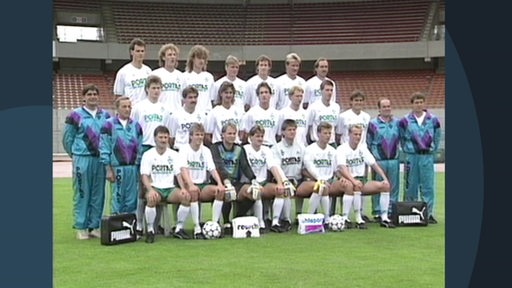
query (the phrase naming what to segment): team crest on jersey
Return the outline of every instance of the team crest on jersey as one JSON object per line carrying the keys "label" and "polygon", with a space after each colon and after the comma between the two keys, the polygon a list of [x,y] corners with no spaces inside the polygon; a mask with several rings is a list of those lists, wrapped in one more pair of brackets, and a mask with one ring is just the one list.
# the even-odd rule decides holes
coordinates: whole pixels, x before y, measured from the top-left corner
{"label": "team crest on jersey", "polygon": [[172,167],[173,161],[172,157],[170,156],[168,156],[167,161],[170,167]]}
{"label": "team crest on jersey", "polygon": [[280,149],[281,156],[284,157],[285,153],[284,150]]}
{"label": "team crest on jersey", "polygon": [[204,157],[202,153],[201,152],[199,159],[201,162],[204,162]]}
{"label": "team crest on jersey", "polygon": [[200,121],[201,121],[201,116],[198,112],[197,116],[197,120]]}

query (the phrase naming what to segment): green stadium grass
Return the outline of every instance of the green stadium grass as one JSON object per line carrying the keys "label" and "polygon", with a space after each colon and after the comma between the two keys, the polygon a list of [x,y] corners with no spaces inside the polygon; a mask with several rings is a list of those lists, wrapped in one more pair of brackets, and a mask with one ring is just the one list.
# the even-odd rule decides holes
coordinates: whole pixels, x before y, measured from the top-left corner
{"label": "green stadium grass", "polygon": [[[112,288],[123,287],[241,287],[444,287],[445,257],[444,231],[445,227],[445,173],[437,173],[437,198],[436,217],[440,224],[423,227],[405,227],[394,229],[381,228],[375,223],[370,223],[368,230],[363,231],[354,229],[337,233],[331,232],[323,234],[298,235],[295,228],[291,232],[278,234],[264,234],[261,238],[241,239],[226,238],[215,240],[181,240],[157,236],[155,243],[148,245],[143,240],[115,246],[102,246],[99,239],[76,240],[72,224],[72,195],[70,178],[55,178],[53,196],[53,255],[54,287],[107,287]],[[210,205],[203,205],[205,218],[210,214]],[[365,211],[370,209],[369,197],[365,197]],[[192,228],[190,220],[187,225],[188,231]]]}

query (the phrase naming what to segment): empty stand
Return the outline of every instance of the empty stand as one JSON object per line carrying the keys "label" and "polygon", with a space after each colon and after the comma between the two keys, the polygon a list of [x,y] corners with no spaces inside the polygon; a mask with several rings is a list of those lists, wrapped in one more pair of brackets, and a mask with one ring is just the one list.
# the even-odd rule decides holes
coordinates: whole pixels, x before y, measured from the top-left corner
{"label": "empty stand", "polygon": [[91,83],[98,86],[100,93],[100,106],[107,109],[114,109],[113,99],[114,101],[113,90],[113,85],[114,79],[110,74],[100,75],[76,74],[54,74],[53,85],[54,94],[53,97],[53,107],[57,109],[73,109],[82,105],[83,101],[82,90],[84,85]]}
{"label": "empty stand", "polygon": [[113,1],[112,6],[112,11],[116,25],[119,42],[127,43],[136,37],[142,37],[147,43],[160,44],[171,42],[183,45],[190,45],[201,43],[208,45],[241,45],[243,40],[243,28],[244,15],[242,5],[234,5],[226,4],[222,5],[202,4],[163,3],[151,2],[151,4],[138,2],[123,2]]}
{"label": "empty stand", "polygon": [[[337,83],[337,102],[340,102],[343,110],[349,108],[349,100],[351,92],[356,89],[363,90],[367,96],[365,109],[376,109],[376,104],[379,97],[388,97],[392,102],[394,109],[411,109],[409,99],[411,94],[418,91],[427,93],[427,108],[445,108],[445,73],[436,73],[431,70],[401,70],[399,71],[372,71],[338,72],[331,73],[329,77]],[[113,83],[115,78],[115,72],[110,72],[102,75],[76,74],[54,74],[53,84],[54,88],[53,106],[57,109],[72,109],[81,105],[82,101],[81,90],[86,83],[93,83],[99,86],[100,92],[100,106],[109,109],[114,109]]]}
{"label": "empty stand", "polygon": [[392,101],[393,109],[407,109],[411,108],[409,99],[412,93],[417,92],[424,92],[427,96],[427,108],[444,108],[445,103],[444,84],[445,74],[436,74],[430,70],[405,70],[403,71],[379,71],[339,72],[328,75],[337,82],[337,93],[338,97],[337,102],[341,102],[342,110],[349,108],[351,92],[357,89],[364,91],[367,96],[365,109],[377,109],[377,102],[380,97],[387,97]]}
{"label": "empty stand", "polygon": [[80,74],[54,74],[53,84],[54,86],[53,107],[59,109],[72,109],[77,107],[82,104],[81,90],[83,86],[82,77]]}
{"label": "empty stand", "polygon": [[101,1],[99,0],[77,1],[71,0],[54,0],[53,2],[53,6],[55,10],[66,11],[100,11],[101,9]]}
{"label": "empty stand", "polygon": [[245,6],[238,4],[191,4],[158,2],[111,1],[111,7],[119,43],[129,43],[134,37],[141,37],[149,44],[160,44],[171,42],[181,45],[193,45],[199,43],[206,45],[297,45],[406,42],[419,41],[426,22],[430,0],[416,0],[406,1],[390,0],[388,1],[364,1],[325,3],[263,4],[249,4]]}
{"label": "empty stand", "polygon": [[405,42],[418,41],[424,26],[428,11],[429,1],[415,0],[417,1],[363,1],[339,3],[306,3],[294,6],[294,16],[292,32],[295,43],[304,45],[309,44],[341,44],[364,43]]}

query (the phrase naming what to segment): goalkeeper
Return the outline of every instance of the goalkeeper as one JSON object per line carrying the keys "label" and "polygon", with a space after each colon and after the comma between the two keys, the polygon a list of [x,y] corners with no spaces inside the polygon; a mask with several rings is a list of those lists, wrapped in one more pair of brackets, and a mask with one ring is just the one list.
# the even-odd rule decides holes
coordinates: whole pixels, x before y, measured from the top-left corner
{"label": "goalkeeper", "polygon": [[[237,199],[237,195],[232,192],[244,190],[247,191],[250,187],[249,183],[255,176],[249,165],[244,149],[240,145],[235,143],[237,132],[237,124],[230,122],[224,124],[221,130],[221,135],[222,141],[217,142],[212,144],[210,148],[217,171],[226,187],[225,194],[225,200],[222,209],[224,228],[224,234],[230,234],[231,226],[230,219],[230,215],[232,207],[232,201]],[[238,212],[243,211],[247,212],[253,204],[247,200],[238,202]]]}

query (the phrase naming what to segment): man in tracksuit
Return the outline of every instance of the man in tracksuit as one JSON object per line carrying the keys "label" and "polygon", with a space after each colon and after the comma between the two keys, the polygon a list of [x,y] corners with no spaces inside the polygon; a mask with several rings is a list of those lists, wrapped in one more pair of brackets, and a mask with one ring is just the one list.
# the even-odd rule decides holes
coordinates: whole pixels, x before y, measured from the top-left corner
{"label": "man in tracksuit", "polygon": [[100,135],[100,130],[102,126],[110,116],[108,112],[98,107],[99,101],[99,90],[97,86],[93,84],[89,84],[83,87],[82,94],[84,97],[84,105],[75,109],[66,117],[63,136],[63,146],[68,155],[72,158],[73,176],[73,188],[74,192],[73,201],[73,211],[74,221],[73,228],[77,230],[77,238],[81,240],[101,236],[99,229],[104,206],[105,174],[105,167],[100,161],[99,143]]}
{"label": "man in tracksuit", "polygon": [[428,204],[429,219],[429,223],[436,224],[437,222],[433,216],[435,199],[435,181],[434,160],[435,154],[438,150],[441,137],[441,127],[439,119],[424,108],[425,102],[425,94],[417,92],[411,96],[412,112],[404,116],[400,122],[401,141],[402,150],[406,153],[405,174],[405,201],[417,201],[419,191],[421,194],[421,198]]}

